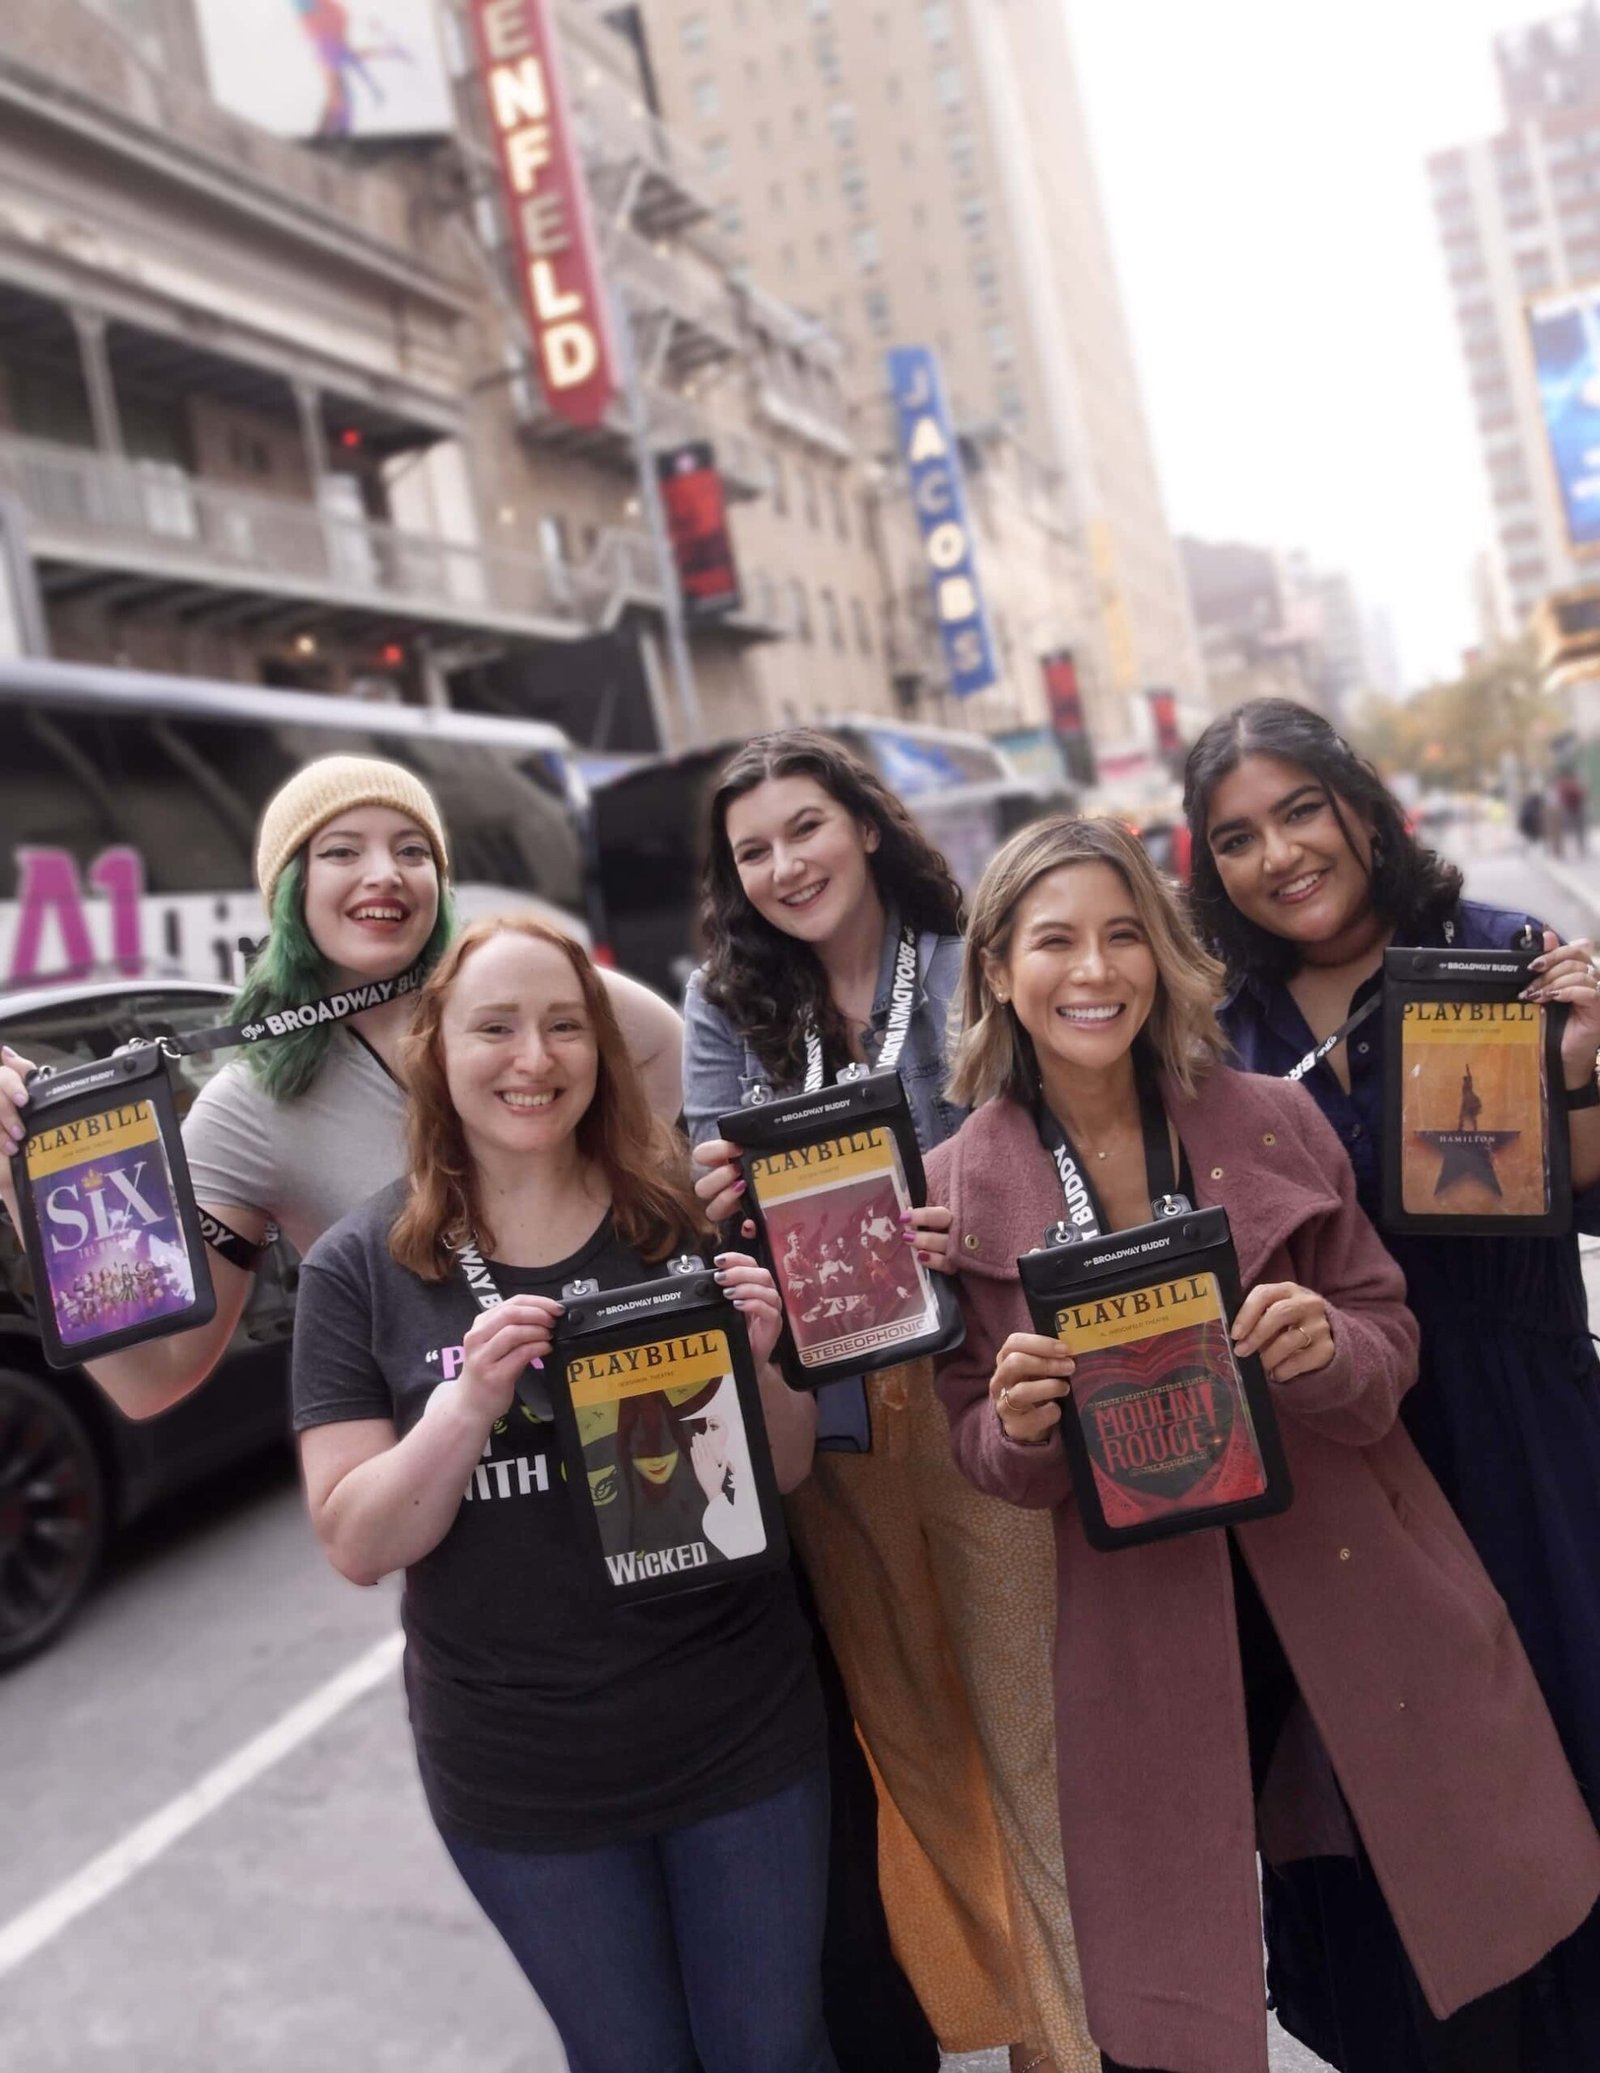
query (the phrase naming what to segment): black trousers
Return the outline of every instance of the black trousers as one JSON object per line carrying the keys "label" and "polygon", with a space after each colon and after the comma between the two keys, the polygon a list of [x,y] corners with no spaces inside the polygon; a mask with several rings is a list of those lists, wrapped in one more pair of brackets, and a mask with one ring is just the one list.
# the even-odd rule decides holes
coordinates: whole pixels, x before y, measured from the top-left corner
{"label": "black trousers", "polygon": [[[1431,2013],[1363,1851],[1358,1859],[1319,1859],[1296,1865],[1289,1880],[1264,1868],[1263,1895],[1271,1937],[1274,1908],[1299,1910],[1292,1941],[1298,1952],[1313,1952],[1320,1977],[1302,1983],[1317,2001],[1322,2022],[1314,2043],[1341,2073],[1518,2073],[1522,2065],[1520,1984],[1515,1981],[1441,2021]],[[1294,1676],[1260,1594],[1229,1535],[1253,1788],[1258,1799],[1287,1716],[1298,1695]],[[1347,1948],[1331,1931],[1343,1912],[1364,1924],[1361,1948]],[[1132,2068],[1101,2053],[1102,2073],[1167,2073],[1165,2068]],[[1360,1890],[1362,1907],[1341,1908],[1341,1899]]]}
{"label": "black trousers", "polygon": [[827,1716],[831,1802],[830,1863],[822,1964],[823,2014],[840,2073],[938,2073],[940,2054],[937,2039],[893,1951],[878,1882],[877,1796],[870,1770],[857,1737],[849,1701],[803,1570],[797,1560],[795,1572],[801,1603],[811,1626]]}

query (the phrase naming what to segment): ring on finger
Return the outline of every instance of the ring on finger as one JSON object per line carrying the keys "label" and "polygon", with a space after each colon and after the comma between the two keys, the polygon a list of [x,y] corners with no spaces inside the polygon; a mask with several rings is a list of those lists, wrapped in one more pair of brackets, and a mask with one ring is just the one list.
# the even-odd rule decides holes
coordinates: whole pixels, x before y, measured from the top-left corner
{"label": "ring on finger", "polygon": [[1009,1414],[1011,1407],[1011,1392],[1009,1386],[1004,1386],[999,1393],[997,1400],[997,1411],[1002,1418]]}
{"label": "ring on finger", "polygon": [[1304,1350],[1309,1350],[1312,1343],[1312,1338],[1302,1323],[1295,1327],[1300,1332]]}

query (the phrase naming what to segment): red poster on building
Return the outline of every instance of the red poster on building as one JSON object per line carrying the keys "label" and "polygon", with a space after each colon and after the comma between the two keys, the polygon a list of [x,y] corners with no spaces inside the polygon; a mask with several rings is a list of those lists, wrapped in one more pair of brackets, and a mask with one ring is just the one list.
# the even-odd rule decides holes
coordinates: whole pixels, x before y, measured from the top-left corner
{"label": "red poster on building", "polygon": [[1179,728],[1176,694],[1171,689],[1158,688],[1149,690],[1148,697],[1155,734],[1156,748],[1164,756],[1176,756],[1183,753],[1183,744]]}
{"label": "red poster on building", "polygon": [[692,620],[718,617],[739,609],[742,599],[728,526],[723,484],[710,443],[694,442],[657,456],[658,478],[687,618]]}
{"label": "red poster on building", "polygon": [[469,0],[511,235],[540,379],[550,410],[579,427],[599,424],[618,389],[610,315],[581,163],[574,147],[551,0]]}
{"label": "red poster on building", "polygon": [[1044,655],[1041,662],[1053,730],[1060,745],[1069,777],[1084,786],[1096,783],[1095,758],[1083,706],[1081,687],[1075,659],[1071,651],[1063,649]]}

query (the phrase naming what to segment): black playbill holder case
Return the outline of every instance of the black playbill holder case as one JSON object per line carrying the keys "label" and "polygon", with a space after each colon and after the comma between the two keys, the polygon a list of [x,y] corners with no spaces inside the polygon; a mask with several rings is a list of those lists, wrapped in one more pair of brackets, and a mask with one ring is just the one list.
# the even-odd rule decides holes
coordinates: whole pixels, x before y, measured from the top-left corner
{"label": "black playbill holder case", "polygon": [[203,1324],[214,1316],[215,1300],[165,1057],[154,1045],[65,1070],[36,1073],[30,1078],[24,1142],[11,1160],[44,1357],[52,1368],[63,1369],[140,1342]]}
{"label": "black playbill holder case", "polygon": [[1209,1206],[1090,1240],[1052,1244],[1017,1261],[1035,1330],[1066,1345],[1076,1365],[1059,1427],[1086,1536],[1092,1547],[1104,1551],[1280,1513],[1292,1502],[1292,1486],[1264,1371],[1257,1358],[1237,1359],[1228,1334],[1242,1296],[1226,1210]]}
{"label": "black playbill holder case", "polygon": [[1384,966],[1385,1066],[1384,1225],[1396,1233],[1468,1235],[1559,1234],[1571,1224],[1570,1152],[1560,1053],[1566,1007],[1520,1000],[1536,950],[1389,949]]}
{"label": "black playbill holder case", "polygon": [[913,1120],[897,1070],[846,1077],[832,1087],[747,1106],[718,1120],[722,1136],[740,1146],[749,1199],[784,1306],[786,1325],[778,1357],[791,1387],[805,1390],[946,1350],[960,1343],[965,1328],[950,1280],[926,1269],[903,1234],[901,1215],[925,1202],[926,1183]]}
{"label": "black playbill holder case", "polygon": [[598,1594],[614,1604],[714,1586],[786,1562],[787,1543],[754,1364],[743,1320],[701,1261],[687,1257],[657,1281],[603,1292],[584,1282],[568,1288],[549,1366],[557,1379],[551,1399],[581,1537],[593,1555],[591,1570]]}

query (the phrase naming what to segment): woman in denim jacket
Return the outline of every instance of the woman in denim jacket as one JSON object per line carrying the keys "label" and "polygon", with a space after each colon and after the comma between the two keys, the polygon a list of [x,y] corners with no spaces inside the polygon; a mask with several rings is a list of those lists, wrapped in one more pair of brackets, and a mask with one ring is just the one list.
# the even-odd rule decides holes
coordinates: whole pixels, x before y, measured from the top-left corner
{"label": "woman in denim jacket", "polygon": [[[977,1494],[954,1469],[945,1420],[925,1360],[819,1391],[822,1439],[812,1476],[789,1501],[790,1525],[880,1789],[880,1877],[895,1948],[944,2048],[958,2052],[1010,2041],[1013,2066],[1077,2073],[1098,2065],[1084,2025],[1053,1803],[1054,1753],[1047,1642],[1055,1617],[1050,1536],[1039,1520]],[[796,730],[756,739],[725,768],[712,800],[702,913],[708,959],[690,980],[685,1001],[684,1112],[704,1175],[698,1189],[714,1222],[739,1215],[738,1146],[721,1139],[717,1122],[761,1088],[774,1095],[800,1090],[813,1057],[830,1076],[849,1063],[875,1064],[891,1021],[905,1026],[898,1062],[924,1152],[954,1133],[964,1113],[945,1099],[945,1034],[961,960],[961,901],[947,867],[882,783],[834,741]],[[948,1212],[918,1211],[906,1236],[930,1265],[944,1264]]]}

